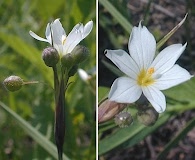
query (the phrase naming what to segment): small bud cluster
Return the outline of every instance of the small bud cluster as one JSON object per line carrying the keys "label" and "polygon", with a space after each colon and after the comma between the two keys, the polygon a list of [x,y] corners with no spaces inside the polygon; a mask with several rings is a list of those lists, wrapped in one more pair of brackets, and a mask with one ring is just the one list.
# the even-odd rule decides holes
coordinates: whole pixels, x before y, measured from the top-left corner
{"label": "small bud cluster", "polygon": [[66,54],[62,56],[61,61],[62,65],[67,68],[70,69],[76,65],[77,65],[87,59],[89,55],[89,51],[86,47],[79,45],[77,45],[73,50],[71,53]]}

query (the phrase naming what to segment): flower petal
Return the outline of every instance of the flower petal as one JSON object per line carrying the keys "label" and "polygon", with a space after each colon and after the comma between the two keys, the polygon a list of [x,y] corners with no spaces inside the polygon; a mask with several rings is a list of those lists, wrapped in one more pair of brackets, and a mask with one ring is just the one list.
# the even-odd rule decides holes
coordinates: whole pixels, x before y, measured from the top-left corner
{"label": "flower petal", "polygon": [[84,26],[83,37],[82,36],[83,40],[86,36],[88,36],[91,31],[93,27],[93,21],[90,21]]}
{"label": "flower petal", "polygon": [[48,40],[41,37],[35,34],[34,32],[30,31],[29,30],[29,34],[34,38],[40,41],[46,42],[50,43],[49,42]]}
{"label": "flower petal", "polygon": [[160,113],[164,112],[166,108],[166,102],[164,94],[159,90],[154,87],[150,87],[152,86],[148,87],[142,87],[142,89],[143,93],[148,100],[157,112]]}
{"label": "flower petal", "polygon": [[137,84],[137,82],[129,78],[125,77],[119,77],[121,78],[117,78],[112,85],[108,98],[112,101],[114,101],[120,103],[132,103],[139,99],[139,96],[140,98],[142,92],[141,89]]}
{"label": "flower petal", "polygon": [[157,80],[154,85],[154,86],[160,90],[164,90],[172,87],[184,82],[188,80],[192,77],[187,70],[186,70],[178,65],[174,65],[171,69],[166,72],[158,79]]}
{"label": "flower petal", "polygon": [[45,34],[46,38],[51,45],[52,45],[52,41],[51,32],[50,23],[48,23],[46,29]]}
{"label": "flower petal", "polygon": [[135,80],[137,79],[137,75],[139,72],[139,68],[138,68],[136,63],[134,61],[129,55],[128,53],[127,53],[123,50],[108,50],[104,51],[106,52],[106,57],[108,57],[121,71],[127,75]]}
{"label": "flower petal", "polygon": [[74,30],[74,32],[71,31],[71,34],[68,35],[66,39],[65,44],[63,46],[63,54],[71,53],[72,51],[75,47],[82,39],[82,35],[80,31],[78,30]]}
{"label": "flower petal", "polygon": [[144,69],[148,69],[148,68],[151,64],[154,58],[155,53],[156,49],[156,42],[153,35],[151,34],[145,26],[142,27],[140,22],[138,27],[133,27],[130,37],[128,47],[129,47],[129,51],[131,56],[140,68],[140,70]]}
{"label": "flower petal", "polygon": [[88,36],[91,31],[93,27],[93,21],[89,21],[84,27],[82,23],[80,23],[78,24],[74,26],[74,27],[67,37],[66,41],[64,46],[65,54],[68,53],[69,53],[74,49],[76,45],[80,43],[80,41],[84,39],[87,35]]}
{"label": "flower petal", "polygon": [[185,49],[187,44],[186,42],[186,44],[182,46],[182,44],[174,44],[167,47],[160,52],[154,60],[152,64],[151,63],[151,67],[154,67],[155,71],[154,75],[156,74],[161,75],[167,71],[171,68],[172,68],[176,61],[180,56]]}
{"label": "flower petal", "polygon": [[64,30],[60,21],[58,20],[60,19],[56,19],[53,23],[51,23],[52,34],[53,44],[62,45],[64,40],[65,40],[66,36],[65,30]]}

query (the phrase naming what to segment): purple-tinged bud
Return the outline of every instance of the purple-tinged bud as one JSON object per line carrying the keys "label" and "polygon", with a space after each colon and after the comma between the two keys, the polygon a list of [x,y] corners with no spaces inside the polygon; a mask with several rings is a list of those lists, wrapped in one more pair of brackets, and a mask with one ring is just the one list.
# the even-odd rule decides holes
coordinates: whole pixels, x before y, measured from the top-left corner
{"label": "purple-tinged bud", "polygon": [[21,89],[22,85],[23,85],[23,81],[20,77],[16,76],[12,75],[14,76],[10,76],[6,78],[3,82],[4,85],[7,90],[13,92],[18,90]]}
{"label": "purple-tinged bud", "polygon": [[159,113],[157,112],[156,111],[153,107],[148,107],[150,108],[146,108],[142,110],[138,111],[137,116],[138,119],[140,123],[141,123],[147,126],[151,126],[154,125],[157,120],[159,116]]}
{"label": "purple-tinged bud", "polygon": [[60,58],[60,57],[56,49],[52,47],[48,47],[44,49],[42,53],[42,59],[43,59],[45,64],[50,67],[54,67],[58,62]]}
{"label": "purple-tinged bud", "polygon": [[101,123],[109,120],[113,118],[116,114],[120,113],[123,109],[127,107],[127,104],[117,103],[113,101],[111,101],[108,99],[107,99],[103,101],[98,108],[98,122]]}

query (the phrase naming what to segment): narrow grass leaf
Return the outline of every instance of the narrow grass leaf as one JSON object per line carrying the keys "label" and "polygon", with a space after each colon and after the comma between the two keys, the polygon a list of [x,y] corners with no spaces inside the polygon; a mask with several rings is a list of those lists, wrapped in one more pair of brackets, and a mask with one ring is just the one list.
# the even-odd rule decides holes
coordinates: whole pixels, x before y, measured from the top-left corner
{"label": "narrow grass leaf", "polygon": [[194,118],[189,122],[188,123],[185,128],[182,129],[180,133],[171,140],[165,147],[163,151],[159,154],[157,158],[158,160],[165,159],[165,158],[167,154],[171,149],[172,148],[178,144],[178,142],[184,138],[184,135],[185,137],[187,133],[194,128],[195,124],[195,118]]}
{"label": "narrow grass leaf", "polygon": [[[56,159],[58,158],[57,150],[54,144],[51,142],[38,131],[22,118],[16,113],[10,109],[10,108],[0,101],[0,106],[15,120],[21,128],[23,128],[26,133],[31,137],[42,147],[52,156]],[[69,159],[64,153],[63,158],[63,160],[69,160]]]}
{"label": "narrow grass leaf", "polygon": [[119,23],[128,33],[130,33],[132,29],[132,25],[128,22],[120,12],[107,0],[99,0],[99,1],[108,11]]}

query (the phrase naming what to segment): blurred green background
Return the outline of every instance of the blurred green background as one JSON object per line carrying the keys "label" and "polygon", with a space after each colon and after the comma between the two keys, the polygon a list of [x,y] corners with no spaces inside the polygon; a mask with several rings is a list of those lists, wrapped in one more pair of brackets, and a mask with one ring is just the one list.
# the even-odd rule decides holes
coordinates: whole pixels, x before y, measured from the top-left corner
{"label": "blurred green background", "polygon": [[[86,24],[89,20],[93,20],[94,26],[92,31],[87,38],[80,43],[90,49],[90,58],[78,67],[90,72],[95,66],[96,60],[95,50],[96,52],[96,13],[95,0],[90,1],[80,0],[59,0],[55,1],[41,0],[0,0],[0,69],[0,81],[2,82],[7,76],[14,75],[20,76],[25,81],[31,81],[36,80],[41,82],[38,84],[26,85],[19,91],[11,93],[6,90],[1,83],[0,88],[0,100],[20,116],[28,122],[42,134],[47,138],[54,143],[53,125],[54,123],[54,105],[53,78],[52,69],[45,66],[41,58],[41,52],[48,44],[36,40],[29,35],[29,30],[31,30],[41,37],[45,38],[45,29],[47,24],[59,17],[67,35],[75,25],[80,22]],[[64,148],[64,152],[69,159],[95,159],[95,96],[87,85],[79,77],[77,73],[69,82],[73,82],[68,88],[66,95],[66,131]],[[12,117],[0,107],[0,160],[6,160],[55,159],[46,151],[24,131]]]}

